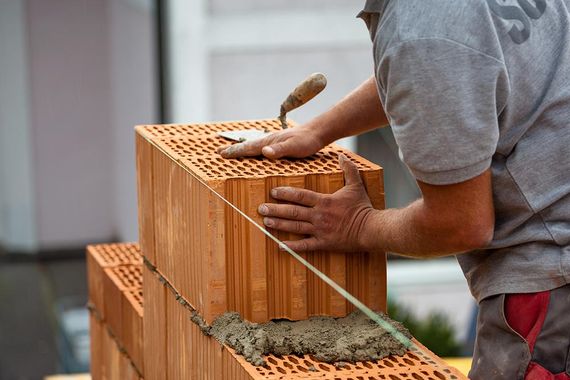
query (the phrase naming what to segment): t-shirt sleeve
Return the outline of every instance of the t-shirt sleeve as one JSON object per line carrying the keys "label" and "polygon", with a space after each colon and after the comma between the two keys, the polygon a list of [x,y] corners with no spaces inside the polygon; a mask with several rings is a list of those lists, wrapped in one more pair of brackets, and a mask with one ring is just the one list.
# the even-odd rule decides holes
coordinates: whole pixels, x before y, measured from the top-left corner
{"label": "t-shirt sleeve", "polygon": [[495,153],[499,136],[498,117],[504,106],[508,92],[508,75],[503,62],[464,45],[445,39],[428,38],[400,43],[386,50],[378,60],[377,77],[383,103],[403,160],[417,179],[423,182],[438,185],[459,183],[477,176],[490,167],[492,157]]}

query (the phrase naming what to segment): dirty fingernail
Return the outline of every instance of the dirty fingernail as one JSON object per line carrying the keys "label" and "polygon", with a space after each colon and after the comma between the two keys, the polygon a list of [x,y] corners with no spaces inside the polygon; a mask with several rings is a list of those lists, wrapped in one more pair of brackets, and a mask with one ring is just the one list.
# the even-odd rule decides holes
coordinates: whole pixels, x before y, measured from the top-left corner
{"label": "dirty fingernail", "polygon": [[270,227],[274,225],[274,223],[273,219],[269,218],[264,218],[263,221],[266,226]]}
{"label": "dirty fingernail", "polygon": [[265,205],[264,204],[259,206],[258,211],[260,214],[264,215],[268,214],[269,210],[269,208]]}
{"label": "dirty fingernail", "polygon": [[279,192],[275,189],[272,189],[271,192],[270,191],[272,197],[276,197],[278,193]]}

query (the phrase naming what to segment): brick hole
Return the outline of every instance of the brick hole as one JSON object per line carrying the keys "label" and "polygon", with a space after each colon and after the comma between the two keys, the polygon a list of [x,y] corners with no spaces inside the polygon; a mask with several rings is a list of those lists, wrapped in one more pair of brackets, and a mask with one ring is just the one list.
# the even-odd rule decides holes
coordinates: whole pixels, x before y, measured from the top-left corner
{"label": "brick hole", "polygon": [[408,355],[411,358],[417,361],[420,361],[420,358],[413,354],[408,352],[407,356]]}
{"label": "brick hole", "polygon": [[279,372],[283,374],[287,374],[287,371],[284,369],[280,367],[278,367],[275,369]]}
{"label": "brick hole", "polygon": [[307,360],[304,360],[304,362],[305,366],[310,367],[314,366],[314,364]]}
{"label": "brick hole", "polygon": [[300,365],[297,365],[296,368],[300,371],[306,373],[310,372],[309,371],[308,369]]}
{"label": "brick hole", "polygon": [[269,357],[268,356],[267,361],[271,363],[271,364],[278,365],[278,361],[274,358],[273,357]]}
{"label": "brick hole", "polygon": [[331,368],[326,365],[322,363],[319,363],[318,366],[320,368],[325,371],[331,372]]}
{"label": "brick hole", "polygon": [[438,378],[442,380],[445,380],[446,378],[443,374],[437,371],[434,371],[434,375]]}
{"label": "brick hole", "polygon": [[424,378],[418,374],[417,373],[413,373],[412,376],[415,380],[424,380]]}
{"label": "brick hole", "polygon": [[374,369],[374,368],[371,363],[367,362],[363,362],[362,365],[367,368],[370,369]]}
{"label": "brick hole", "polygon": [[389,375],[389,378],[392,380],[401,380],[398,376],[394,375]]}

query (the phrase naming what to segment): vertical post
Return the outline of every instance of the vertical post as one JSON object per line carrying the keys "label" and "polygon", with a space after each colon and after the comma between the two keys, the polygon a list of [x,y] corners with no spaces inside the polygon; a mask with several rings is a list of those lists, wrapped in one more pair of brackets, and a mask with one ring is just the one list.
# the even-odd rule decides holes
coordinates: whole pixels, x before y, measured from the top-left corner
{"label": "vertical post", "polygon": [[210,82],[208,41],[205,31],[208,16],[206,0],[173,0],[167,3],[166,16],[170,22],[166,27],[169,38],[167,58],[169,65],[167,85],[169,90],[168,98],[171,121],[182,122],[203,122],[209,120],[210,112]]}
{"label": "vertical post", "polygon": [[32,147],[30,116],[30,90],[28,65],[27,22],[25,0],[0,0],[0,51],[10,53],[0,54],[0,107],[0,244],[10,251],[26,253],[34,253],[37,249],[37,240],[35,220],[35,195],[33,190]]}

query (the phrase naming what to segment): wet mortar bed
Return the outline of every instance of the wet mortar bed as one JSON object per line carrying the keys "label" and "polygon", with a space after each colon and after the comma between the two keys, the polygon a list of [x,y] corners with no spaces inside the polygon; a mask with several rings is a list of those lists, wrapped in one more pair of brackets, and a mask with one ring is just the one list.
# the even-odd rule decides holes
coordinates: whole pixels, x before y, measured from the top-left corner
{"label": "wet mortar bed", "polygon": [[[313,317],[309,319],[295,322],[286,320],[271,321],[263,324],[251,323],[242,319],[238,313],[232,312],[225,313],[219,317],[208,327],[203,324],[199,324],[205,334],[215,337],[220,343],[228,345],[252,364],[258,366],[266,365],[263,355],[273,354],[277,356],[290,355],[311,355],[320,361],[328,363],[335,363],[365,361],[375,361],[391,355],[404,355],[407,350],[405,346],[375,322],[358,310],[343,318],[323,317]],[[408,330],[400,323],[389,319],[386,315],[379,313],[381,317],[408,338],[412,338]]]}

